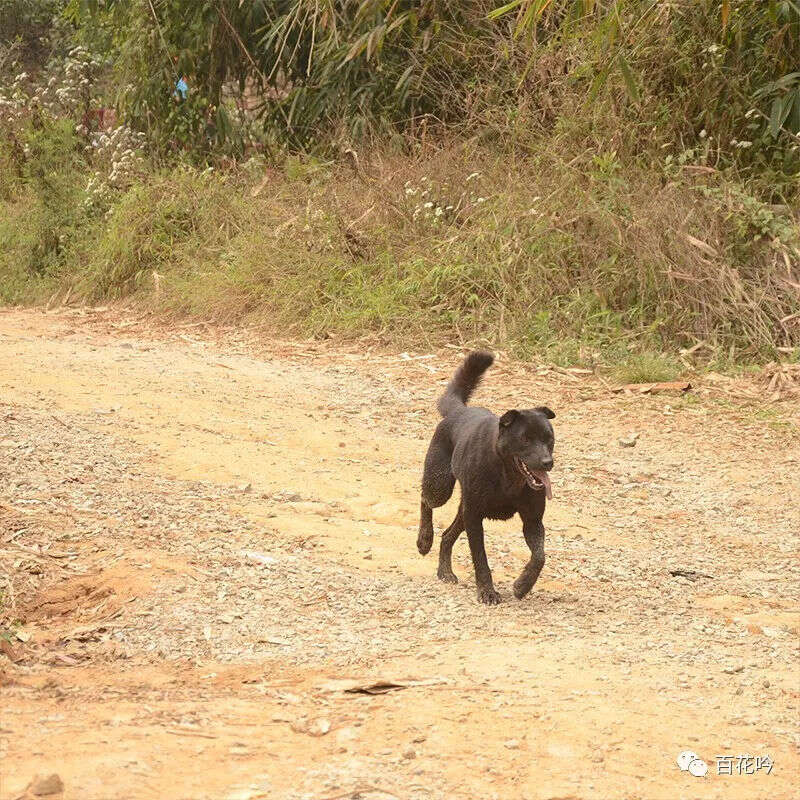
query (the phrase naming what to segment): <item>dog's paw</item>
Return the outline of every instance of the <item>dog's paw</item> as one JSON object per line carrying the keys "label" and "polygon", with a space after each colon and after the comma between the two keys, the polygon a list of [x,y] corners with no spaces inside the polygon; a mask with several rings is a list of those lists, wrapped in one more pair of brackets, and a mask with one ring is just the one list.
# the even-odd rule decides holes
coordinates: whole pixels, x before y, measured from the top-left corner
{"label": "dog's paw", "polygon": [[514,582],[513,591],[515,597],[520,600],[526,596],[532,588],[534,582],[527,575],[523,574]]}
{"label": "dog's paw", "polygon": [[488,605],[496,605],[501,603],[501,597],[499,593],[491,587],[479,587],[478,590],[477,595],[479,602]]}
{"label": "dog's paw", "polygon": [[433,534],[431,533],[420,531],[417,540],[417,547],[420,554],[424,556],[431,550],[433,539]]}
{"label": "dog's paw", "polygon": [[458,579],[456,575],[450,570],[445,570],[438,568],[437,575],[438,579],[445,583],[456,584],[458,583]]}

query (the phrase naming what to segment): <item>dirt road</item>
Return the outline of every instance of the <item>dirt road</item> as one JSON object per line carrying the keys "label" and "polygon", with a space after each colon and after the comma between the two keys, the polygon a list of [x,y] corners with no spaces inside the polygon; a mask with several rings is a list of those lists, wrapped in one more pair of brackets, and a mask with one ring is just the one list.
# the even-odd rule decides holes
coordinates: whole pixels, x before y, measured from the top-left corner
{"label": "dirt road", "polygon": [[[59,773],[67,800],[306,798],[316,800],[607,798],[797,798],[800,777],[798,632],[800,628],[800,442],[796,406],[748,404],[712,390],[683,397],[613,395],[597,380],[500,361],[475,399],[497,410],[545,402],[557,411],[554,498],[547,511],[547,562],[539,584],[519,603],[510,586],[528,556],[517,522],[487,524],[487,549],[503,605],[478,606],[466,541],[455,546],[456,586],[435,580],[435,555],[422,559],[415,549],[420,464],[435,419],[434,400],[459,358],[448,350],[423,358],[324,343],[260,343],[242,333],[187,326],[164,332],[122,312],[2,312],[0,318],[0,579],[2,583],[2,800],[18,797],[35,774]],[[679,770],[675,757],[690,748],[710,766],[704,779]],[[382,695],[347,692],[380,681],[399,684]],[[732,775],[717,775],[717,755],[732,755]],[[450,520],[453,501],[434,516],[438,531]],[[633,431],[641,435],[633,448],[618,442]]]}

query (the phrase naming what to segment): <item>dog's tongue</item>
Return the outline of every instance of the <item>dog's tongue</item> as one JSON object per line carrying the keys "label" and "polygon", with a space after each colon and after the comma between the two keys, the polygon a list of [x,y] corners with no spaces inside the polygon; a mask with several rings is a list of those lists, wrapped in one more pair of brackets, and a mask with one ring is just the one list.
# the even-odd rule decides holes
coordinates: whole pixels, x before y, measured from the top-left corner
{"label": "dog's tongue", "polygon": [[535,470],[531,470],[532,473],[544,486],[545,491],[547,499],[552,499],[552,490],[550,478],[548,473],[544,471]]}

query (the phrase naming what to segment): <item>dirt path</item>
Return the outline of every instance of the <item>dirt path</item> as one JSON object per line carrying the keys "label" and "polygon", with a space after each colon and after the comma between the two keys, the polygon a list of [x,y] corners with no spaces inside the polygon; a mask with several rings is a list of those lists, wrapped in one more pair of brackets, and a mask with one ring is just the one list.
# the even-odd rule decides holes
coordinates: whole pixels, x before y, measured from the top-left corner
{"label": "dirt path", "polygon": [[[459,357],[454,350],[423,359],[309,342],[258,345],[234,331],[158,330],[120,313],[53,313],[0,311],[0,629],[16,631],[1,658],[2,800],[18,797],[35,774],[60,773],[68,799],[181,798],[221,800],[559,798],[794,798],[799,796],[800,440],[789,403],[762,410],[696,393],[683,398],[613,396],[590,379],[501,362],[489,375],[479,401],[496,409],[544,401],[558,412],[554,498],[546,516],[548,561],[536,590],[519,603],[509,589],[528,554],[515,522],[488,525],[487,550],[504,603],[495,609],[477,606],[466,541],[456,545],[456,587],[435,580],[435,560],[415,553],[418,478],[437,394]],[[770,756],[772,773],[717,775],[716,755]],[[710,764],[705,779],[678,770],[675,756],[689,748]],[[347,693],[344,687],[391,680],[406,686],[380,695]],[[623,449],[617,439],[639,431],[637,446]],[[450,507],[436,512],[437,531],[449,521]]]}

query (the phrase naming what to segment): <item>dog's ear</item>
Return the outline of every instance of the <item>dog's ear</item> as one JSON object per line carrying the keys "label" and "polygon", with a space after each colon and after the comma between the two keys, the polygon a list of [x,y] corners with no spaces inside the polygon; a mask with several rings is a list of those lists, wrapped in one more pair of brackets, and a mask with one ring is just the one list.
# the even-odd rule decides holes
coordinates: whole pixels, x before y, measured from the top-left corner
{"label": "dog's ear", "polygon": [[499,420],[499,424],[501,428],[505,428],[509,426],[518,418],[519,414],[519,410],[508,410],[501,416]]}
{"label": "dog's ear", "polygon": [[554,419],[556,416],[554,412],[548,407],[545,406],[535,407],[534,411],[538,412],[542,414],[549,419]]}

